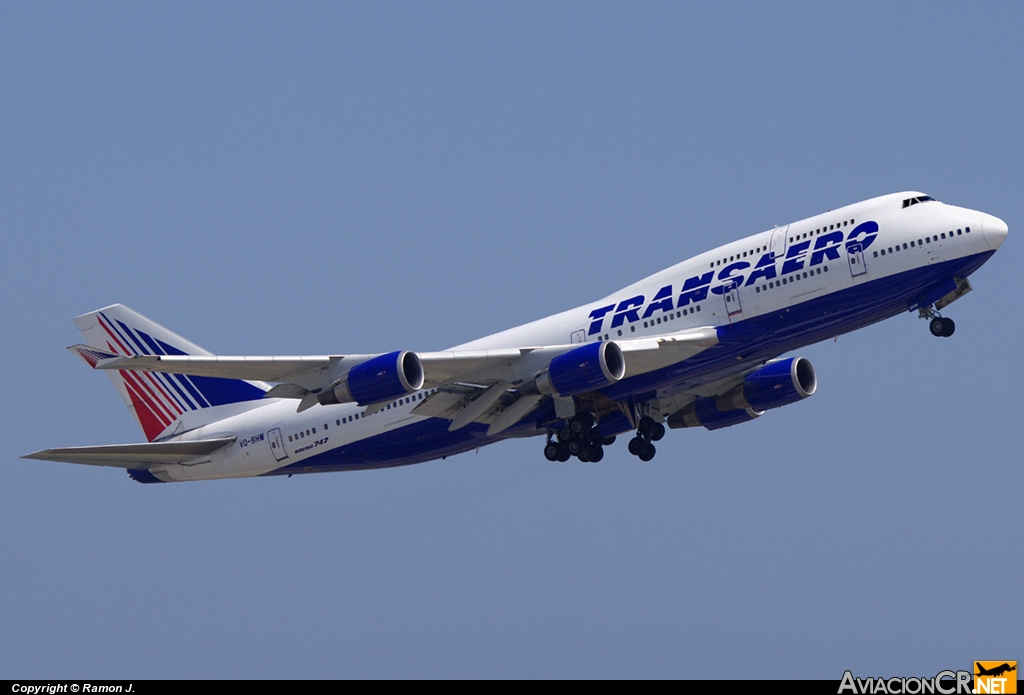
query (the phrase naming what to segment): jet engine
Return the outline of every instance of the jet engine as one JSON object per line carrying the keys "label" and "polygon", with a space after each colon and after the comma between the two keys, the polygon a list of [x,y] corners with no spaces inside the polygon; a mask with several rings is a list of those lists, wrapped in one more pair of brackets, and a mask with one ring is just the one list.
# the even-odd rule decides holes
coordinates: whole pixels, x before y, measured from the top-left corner
{"label": "jet engine", "polygon": [[696,401],[682,410],[671,415],[666,421],[671,429],[702,426],[709,430],[716,430],[745,422],[761,416],[764,412],[750,408],[731,409],[723,411],[719,410],[716,404],[716,399],[712,398],[698,397]]}
{"label": "jet engine", "polygon": [[603,341],[582,346],[552,359],[547,368],[543,371],[531,382],[520,389],[523,394],[533,392],[546,395],[570,396],[601,388],[621,380],[625,373],[625,361],[621,350],[615,342]]}
{"label": "jet engine", "polygon": [[717,399],[716,404],[720,411],[750,408],[761,411],[784,406],[810,396],[815,392],[817,384],[815,371],[808,359],[801,357],[797,357],[769,362],[766,366],[745,376],[743,384]]}
{"label": "jet engine", "polygon": [[711,431],[749,421],[763,414],[766,410],[783,406],[813,395],[817,385],[815,372],[809,360],[799,357],[773,361],[746,376],[740,386],[717,398],[698,397],[695,402],[668,418],[669,427],[676,428],[703,426]]}
{"label": "jet engine", "polygon": [[424,372],[421,360],[416,353],[408,351],[396,351],[375,357],[356,366],[349,370],[345,377],[317,395],[319,404],[326,405],[341,403],[355,402],[362,406],[385,401],[400,397],[422,388],[424,381]]}

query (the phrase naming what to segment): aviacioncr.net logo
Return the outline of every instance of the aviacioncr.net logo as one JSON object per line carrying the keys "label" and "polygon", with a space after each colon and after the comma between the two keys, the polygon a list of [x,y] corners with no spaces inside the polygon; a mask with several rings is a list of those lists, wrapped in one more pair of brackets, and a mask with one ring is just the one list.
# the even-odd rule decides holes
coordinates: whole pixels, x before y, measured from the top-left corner
{"label": "aviacioncr.net logo", "polygon": [[917,677],[897,677],[885,678],[871,677],[864,679],[855,677],[848,669],[843,676],[837,695],[848,693],[855,695],[874,695],[878,694],[897,695],[972,695],[972,672],[945,670],[931,678]]}

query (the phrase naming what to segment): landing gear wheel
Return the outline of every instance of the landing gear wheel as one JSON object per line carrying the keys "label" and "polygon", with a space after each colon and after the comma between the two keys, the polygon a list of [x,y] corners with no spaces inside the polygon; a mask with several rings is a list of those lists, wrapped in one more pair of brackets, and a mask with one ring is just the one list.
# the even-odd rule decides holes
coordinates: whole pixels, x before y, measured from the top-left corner
{"label": "landing gear wheel", "polygon": [[568,429],[563,429],[557,431],[557,438],[560,442],[565,443],[569,441],[572,437],[572,432]]}
{"label": "landing gear wheel", "polygon": [[557,461],[561,452],[561,447],[555,443],[548,443],[544,449],[544,455],[547,460],[553,462]]}
{"label": "landing gear wheel", "polygon": [[932,335],[936,337],[945,337],[947,329],[945,321],[947,321],[940,317],[934,317],[929,324],[929,329]]}
{"label": "landing gear wheel", "polygon": [[586,428],[580,418],[573,418],[568,421],[568,428],[573,435],[579,435],[583,433]]}
{"label": "landing gear wheel", "polygon": [[612,436],[603,438],[602,445],[605,446],[611,446],[616,440],[616,436]]}
{"label": "landing gear wheel", "polygon": [[955,324],[952,319],[946,318],[942,318],[945,325],[945,331],[942,335],[942,337],[948,337],[952,336],[955,330]]}
{"label": "landing gear wheel", "polygon": [[647,445],[647,443],[641,436],[636,436],[629,441],[628,450],[630,454],[637,456],[641,454]]}
{"label": "landing gear wheel", "polygon": [[646,439],[650,439],[650,434],[657,423],[650,416],[643,416],[638,423],[638,434]]}
{"label": "landing gear wheel", "polygon": [[592,450],[587,447],[582,448],[577,456],[578,460],[582,463],[587,463],[591,461]]}
{"label": "landing gear wheel", "polygon": [[603,459],[604,455],[603,448],[601,447],[596,447],[591,451],[589,459],[591,463],[598,463]]}
{"label": "landing gear wheel", "polygon": [[558,458],[558,462],[564,463],[568,461],[571,456],[567,448],[563,446],[561,450]]}
{"label": "landing gear wheel", "polygon": [[641,461],[647,462],[651,461],[654,457],[656,453],[656,447],[652,444],[647,444],[646,448],[638,455]]}
{"label": "landing gear wheel", "polygon": [[579,455],[582,449],[581,445],[578,441],[574,439],[568,443],[567,447],[567,451],[572,455]]}
{"label": "landing gear wheel", "polygon": [[666,431],[664,425],[660,423],[655,423],[650,433],[650,437],[651,441],[660,441],[664,436]]}

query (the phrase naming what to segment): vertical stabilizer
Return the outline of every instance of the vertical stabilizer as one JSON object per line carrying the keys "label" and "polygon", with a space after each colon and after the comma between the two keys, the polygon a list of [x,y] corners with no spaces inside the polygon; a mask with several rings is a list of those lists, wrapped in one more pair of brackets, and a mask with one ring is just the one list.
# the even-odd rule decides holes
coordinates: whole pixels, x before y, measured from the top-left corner
{"label": "vertical stabilizer", "polygon": [[[122,370],[106,372],[124,401],[139,423],[149,442],[174,430],[173,425],[189,413],[218,406],[262,399],[269,386],[263,383],[240,380]],[[101,360],[116,355],[128,356],[143,355],[211,355],[208,351],[123,305],[117,304],[79,316],[74,319],[87,344],[68,348],[93,367]]]}

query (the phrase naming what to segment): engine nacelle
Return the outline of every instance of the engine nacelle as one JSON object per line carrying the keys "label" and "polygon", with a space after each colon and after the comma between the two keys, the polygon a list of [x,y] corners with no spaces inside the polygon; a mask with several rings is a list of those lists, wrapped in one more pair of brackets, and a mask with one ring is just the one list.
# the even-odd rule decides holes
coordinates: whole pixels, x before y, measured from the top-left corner
{"label": "engine nacelle", "polygon": [[750,408],[742,408],[723,411],[719,410],[715,398],[698,397],[696,401],[682,410],[671,415],[666,421],[671,429],[702,426],[709,430],[715,430],[746,422],[761,416],[764,412]]}
{"label": "engine nacelle", "polygon": [[525,393],[535,390],[539,394],[559,396],[570,396],[604,387],[622,379],[625,373],[625,361],[621,350],[616,343],[608,341],[602,341],[582,346],[552,359],[547,368],[533,380],[530,385],[519,390]]}
{"label": "engine nacelle", "polygon": [[422,388],[424,381],[424,373],[421,360],[416,353],[408,351],[397,351],[375,357],[352,368],[343,379],[317,395],[317,400],[321,405],[354,402],[365,405],[386,401],[406,395]]}
{"label": "engine nacelle", "polygon": [[754,410],[762,411],[783,406],[811,396],[816,390],[817,383],[814,368],[806,358],[798,357],[770,362],[762,368],[746,376],[743,384],[732,391],[716,399],[717,408],[721,411],[750,408]]}

